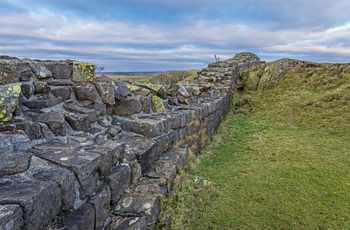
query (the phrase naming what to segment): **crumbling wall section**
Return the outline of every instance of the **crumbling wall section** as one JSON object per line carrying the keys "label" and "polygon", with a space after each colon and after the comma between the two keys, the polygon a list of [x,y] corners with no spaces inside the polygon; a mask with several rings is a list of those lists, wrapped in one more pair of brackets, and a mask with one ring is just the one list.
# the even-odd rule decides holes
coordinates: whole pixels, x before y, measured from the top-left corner
{"label": "crumbling wall section", "polygon": [[213,136],[223,117],[228,111],[232,92],[239,68],[243,66],[260,64],[259,59],[253,55],[245,53],[223,62],[213,63],[199,73],[197,81],[191,84],[161,85],[116,81],[104,78],[94,78],[94,65],[73,61],[46,61],[0,57],[0,205],[0,229],[152,229],[157,220],[160,209],[160,197],[174,192],[181,183],[177,174],[186,164],[189,151],[199,153],[202,145]]}

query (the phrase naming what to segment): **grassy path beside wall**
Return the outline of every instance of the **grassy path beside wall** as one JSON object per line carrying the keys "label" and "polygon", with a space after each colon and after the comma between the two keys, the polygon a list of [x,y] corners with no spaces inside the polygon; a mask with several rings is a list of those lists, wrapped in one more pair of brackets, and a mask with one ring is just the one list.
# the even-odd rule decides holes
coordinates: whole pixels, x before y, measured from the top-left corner
{"label": "grassy path beside wall", "polygon": [[[252,92],[234,96],[235,105],[225,119],[213,141],[185,173],[182,189],[178,194],[177,203],[166,202],[168,212],[171,217],[171,229],[341,229],[350,229],[350,83],[345,82],[307,90],[298,86],[298,79],[291,76],[279,87],[261,92]],[[289,80],[292,84],[287,84]]]}

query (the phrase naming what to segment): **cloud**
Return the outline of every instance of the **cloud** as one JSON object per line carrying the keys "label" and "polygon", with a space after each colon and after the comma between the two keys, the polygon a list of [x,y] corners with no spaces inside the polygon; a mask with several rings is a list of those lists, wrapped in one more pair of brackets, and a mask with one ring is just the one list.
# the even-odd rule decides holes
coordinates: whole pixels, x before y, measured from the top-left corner
{"label": "cloud", "polygon": [[36,0],[4,0],[0,5],[0,9],[8,9],[2,16],[0,23],[0,50],[6,54],[12,56],[51,59],[74,59],[92,62],[105,67],[108,71],[117,70],[153,70],[199,68],[215,60],[212,55],[217,54],[222,59],[231,58],[236,52],[247,51],[255,52],[270,60],[284,55],[295,58],[304,57],[314,60],[345,61],[350,53],[350,21],[348,17],[350,2],[335,0],[331,4],[324,0],[320,0],[316,3],[298,0],[279,1],[275,0],[251,0],[240,2],[234,2],[227,0],[212,1],[206,0],[151,1],[127,0],[115,1],[109,0],[88,2],[80,0],[75,1],[61,0],[44,1]]}

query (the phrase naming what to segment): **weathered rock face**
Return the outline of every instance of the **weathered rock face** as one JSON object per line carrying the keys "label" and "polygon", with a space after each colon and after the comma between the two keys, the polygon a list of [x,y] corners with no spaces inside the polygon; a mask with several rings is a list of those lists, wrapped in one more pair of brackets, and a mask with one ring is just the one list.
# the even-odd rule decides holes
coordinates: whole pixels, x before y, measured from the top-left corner
{"label": "weathered rock face", "polygon": [[152,229],[157,220],[160,209],[160,196],[166,196],[179,186],[178,170],[186,164],[189,150],[198,153],[202,144],[212,137],[229,107],[232,90],[240,69],[262,64],[257,56],[249,53],[244,53],[226,61],[211,64],[199,73],[198,80],[188,84],[165,85],[115,81],[103,78],[94,78],[94,65],[73,61],[45,61],[0,57],[0,158],[0,228],[27,229],[44,229],[48,226],[53,229]]}

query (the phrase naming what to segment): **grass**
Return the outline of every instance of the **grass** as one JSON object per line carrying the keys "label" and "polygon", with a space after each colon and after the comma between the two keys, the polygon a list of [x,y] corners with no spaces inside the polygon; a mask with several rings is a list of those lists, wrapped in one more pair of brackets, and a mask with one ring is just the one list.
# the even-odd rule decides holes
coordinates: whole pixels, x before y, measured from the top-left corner
{"label": "grass", "polygon": [[328,80],[330,76],[311,75],[308,71],[308,77],[292,72],[271,89],[258,92],[248,92],[235,95],[230,113],[226,117],[211,144],[204,150],[197,163],[183,174],[184,181],[176,202],[169,200],[164,205],[172,220],[171,229],[349,229],[350,223],[350,117],[349,109],[350,101],[350,77],[346,75],[332,76],[332,82]]}

